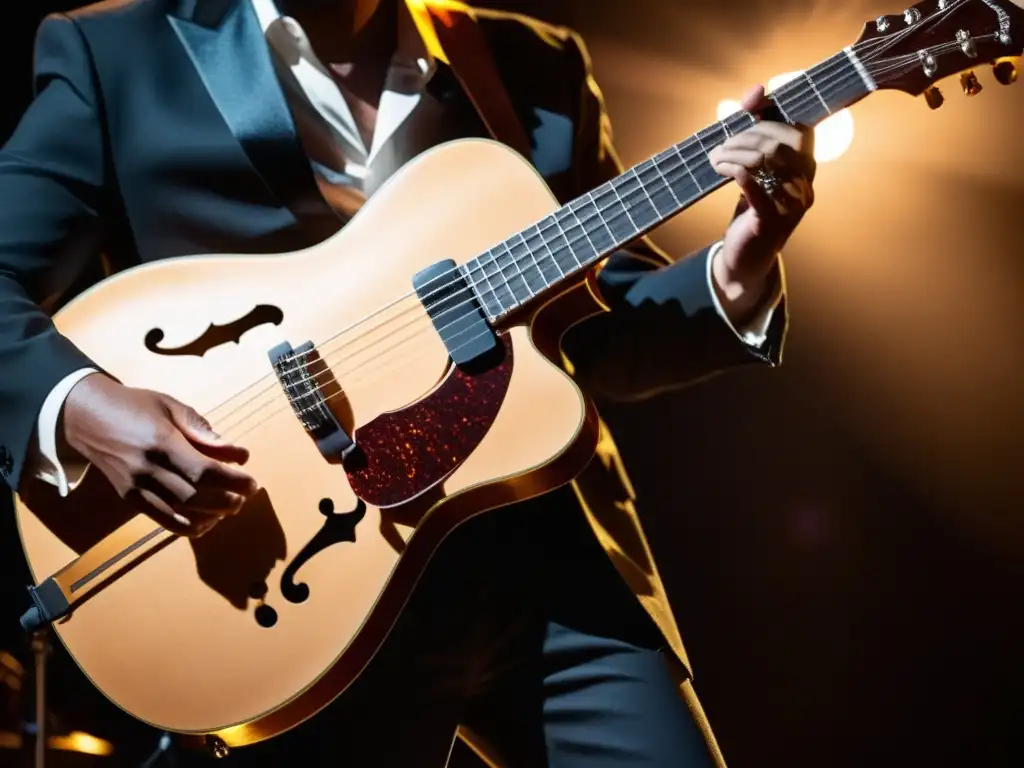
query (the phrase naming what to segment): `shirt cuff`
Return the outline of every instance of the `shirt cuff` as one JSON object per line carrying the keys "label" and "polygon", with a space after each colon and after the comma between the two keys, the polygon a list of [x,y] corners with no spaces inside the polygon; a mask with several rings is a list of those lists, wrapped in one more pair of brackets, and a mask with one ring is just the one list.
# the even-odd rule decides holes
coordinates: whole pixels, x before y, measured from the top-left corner
{"label": "shirt cuff", "polygon": [[82,368],[68,375],[53,388],[42,405],[37,424],[38,448],[38,456],[33,469],[35,477],[57,487],[61,497],[65,497],[81,482],[89,465],[83,461],[59,456],[57,433],[60,418],[64,404],[71,390],[84,378],[99,371],[92,368]]}
{"label": "shirt cuff", "polygon": [[725,244],[722,240],[711,246],[707,260],[707,278],[713,302],[716,310],[720,316],[741,341],[750,346],[760,348],[766,343],[768,331],[771,326],[772,319],[782,297],[782,280],[776,277],[775,286],[772,292],[750,321],[740,328],[734,326],[723,308],[714,284],[713,271],[713,262]]}

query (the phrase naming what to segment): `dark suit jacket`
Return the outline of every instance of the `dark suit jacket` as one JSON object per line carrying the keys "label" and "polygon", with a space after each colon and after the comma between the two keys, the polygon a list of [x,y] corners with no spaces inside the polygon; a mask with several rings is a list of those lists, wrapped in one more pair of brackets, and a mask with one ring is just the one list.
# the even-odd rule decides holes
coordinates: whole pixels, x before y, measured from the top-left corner
{"label": "dark suit jacket", "polygon": [[[119,269],[172,256],[232,252],[282,252],[306,247],[333,234],[344,224],[319,194],[254,13],[247,0],[112,0],[47,19],[39,30],[35,63],[36,97],[0,158],[0,469],[11,488],[17,488],[42,400],[62,377],[91,362],[71,342],[57,334],[48,316],[84,287]],[[778,360],[786,323],[785,306],[777,310],[766,346],[757,351],[741,343],[715,311],[706,276],[707,249],[667,267],[661,254],[643,244],[612,257],[600,273],[600,286],[612,310],[582,324],[565,341],[579,383],[592,394],[629,400],[674,387],[730,366]],[[601,184],[620,170],[611,142],[610,125],[581,40],[575,33],[514,15],[464,10],[478,20],[514,105],[533,142],[532,160],[563,203]],[[645,601],[683,659],[681,643],[632,506],[632,494],[609,437],[591,473],[576,484],[598,533],[629,581],[642,577],[658,605]],[[487,133],[452,73],[419,3],[409,3],[426,41],[439,63],[426,95],[445,117],[431,133],[415,130],[415,115],[394,138],[407,158],[441,141]],[[632,546],[600,510],[621,510],[629,506]]]}

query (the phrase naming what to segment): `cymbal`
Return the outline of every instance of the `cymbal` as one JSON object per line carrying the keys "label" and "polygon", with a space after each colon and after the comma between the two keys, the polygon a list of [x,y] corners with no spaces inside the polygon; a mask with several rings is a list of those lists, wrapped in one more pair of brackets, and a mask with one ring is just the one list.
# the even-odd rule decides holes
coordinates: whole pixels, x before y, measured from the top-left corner
{"label": "cymbal", "polygon": [[[56,735],[47,738],[47,744],[48,748],[55,751],[98,756],[110,756],[114,750],[111,743],[103,739],[81,731],[72,731],[66,734]],[[0,749],[18,750],[24,746],[25,740],[21,733],[7,731],[0,731]]]}

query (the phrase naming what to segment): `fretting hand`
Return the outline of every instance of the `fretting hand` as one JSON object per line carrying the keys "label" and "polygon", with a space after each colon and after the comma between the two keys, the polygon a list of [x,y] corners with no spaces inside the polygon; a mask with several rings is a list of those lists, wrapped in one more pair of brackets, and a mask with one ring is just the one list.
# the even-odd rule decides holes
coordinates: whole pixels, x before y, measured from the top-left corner
{"label": "fretting hand", "polygon": [[[756,125],[730,138],[709,153],[709,159],[715,171],[736,181],[743,195],[712,267],[715,286],[726,312],[735,325],[742,325],[766,300],[774,284],[778,254],[814,201],[813,184],[816,166],[813,156],[813,131],[775,122],[759,121]],[[743,109],[754,114],[768,106],[763,86],[757,86],[748,92],[741,103]]]}

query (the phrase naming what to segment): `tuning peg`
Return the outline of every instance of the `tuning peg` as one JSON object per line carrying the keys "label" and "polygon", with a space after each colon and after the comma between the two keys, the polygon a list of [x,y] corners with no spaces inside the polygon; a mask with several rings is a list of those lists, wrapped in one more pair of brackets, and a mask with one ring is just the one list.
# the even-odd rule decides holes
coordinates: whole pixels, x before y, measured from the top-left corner
{"label": "tuning peg", "polygon": [[924,95],[926,102],[931,109],[935,110],[942,106],[944,102],[944,97],[938,87],[932,86],[924,91]]}
{"label": "tuning peg", "polygon": [[976,96],[984,89],[973,70],[961,74],[960,79],[960,84],[966,96]]}
{"label": "tuning peg", "polygon": [[993,65],[993,73],[996,80],[1003,85],[1009,85],[1017,81],[1018,71],[1013,61],[1000,61]]}

